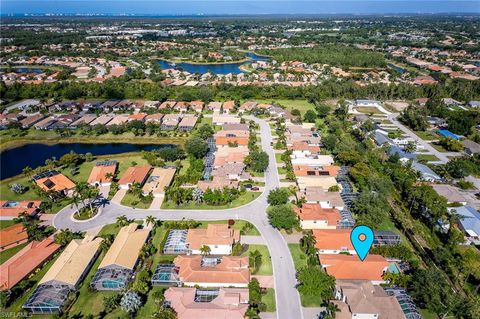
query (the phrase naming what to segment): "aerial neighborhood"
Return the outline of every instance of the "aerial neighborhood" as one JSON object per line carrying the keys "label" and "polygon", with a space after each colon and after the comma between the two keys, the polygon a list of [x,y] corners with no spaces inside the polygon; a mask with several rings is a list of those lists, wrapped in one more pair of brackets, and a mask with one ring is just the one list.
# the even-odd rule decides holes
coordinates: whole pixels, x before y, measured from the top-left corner
{"label": "aerial neighborhood", "polygon": [[[261,319],[475,319],[480,318],[480,59],[478,15],[367,15],[235,16],[142,16],[132,15],[31,13],[2,15],[0,22],[0,170],[0,316],[8,317],[63,318]],[[152,12],[159,3],[151,0]]]}

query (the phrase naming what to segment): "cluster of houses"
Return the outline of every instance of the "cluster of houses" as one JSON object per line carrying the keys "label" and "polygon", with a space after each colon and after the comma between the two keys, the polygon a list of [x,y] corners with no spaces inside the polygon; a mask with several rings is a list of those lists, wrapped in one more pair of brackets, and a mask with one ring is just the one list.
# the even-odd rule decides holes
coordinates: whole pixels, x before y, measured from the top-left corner
{"label": "cluster of houses", "polygon": [[[42,105],[42,108],[46,108],[50,114],[46,115],[39,113],[30,114],[25,111],[36,105],[33,103],[26,103],[20,102],[12,107],[21,109],[25,112],[18,113],[8,113],[0,114],[0,127],[5,128],[12,123],[20,123],[22,128],[28,128],[33,127],[39,130],[74,129],[80,126],[88,126],[93,127],[100,125],[108,127],[114,125],[121,126],[133,121],[140,121],[146,123],[153,123],[159,125],[162,130],[169,131],[173,130],[184,131],[191,131],[195,126],[198,120],[198,115],[194,114],[202,112],[204,103],[199,101],[187,102],[182,102],[168,101],[161,103],[158,101],[136,101],[130,100],[114,101],[111,100],[103,102],[74,102],[52,103],[52,105]],[[176,113],[156,113],[151,110],[165,110]],[[99,110],[106,113],[97,115],[93,113]],[[120,112],[134,112],[129,114],[117,114]],[[52,112],[69,112],[67,113],[55,114]],[[186,113],[191,110],[196,113]]]}
{"label": "cluster of houses", "polygon": [[[200,316],[207,312],[219,318],[243,318],[248,308],[250,273],[248,256],[231,256],[233,246],[240,241],[240,231],[233,229],[228,224],[209,224],[207,228],[182,230],[174,229],[170,231],[163,249],[163,253],[177,255],[172,264],[158,264],[152,279],[152,285],[172,285],[165,293],[165,304],[175,310],[179,319],[186,319]],[[65,248],[39,282],[36,288],[23,305],[24,309],[34,314],[50,314],[59,313],[64,310],[70,295],[78,289],[100,253],[102,238],[88,235],[81,239],[74,239]],[[153,225],[148,223],[142,225],[132,223],[121,228],[102,260],[90,283],[90,288],[99,291],[121,291],[133,280],[142,248],[149,242]],[[61,247],[50,237],[41,241],[32,241],[18,253],[0,266],[0,290],[8,291],[54,255]],[[208,255],[202,252],[208,247]]]}
{"label": "cluster of houses", "polygon": [[[349,183],[342,183],[342,168],[335,165],[333,157],[329,155],[322,155],[321,148],[321,138],[312,124],[293,124],[287,121],[285,127],[285,133],[287,148],[290,152],[290,158],[295,176],[298,189],[296,196],[302,203],[300,207],[295,207],[294,212],[298,217],[302,230],[312,230],[316,242],[315,247],[322,268],[330,275],[336,278],[335,304],[343,311],[336,316],[343,318],[377,318],[381,317],[402,318],[421,318],[412,302],[408,308],[402,308],[399,302],[400,298],[410,298],[404,290],[398,289],[393,292],[386,291],[380,285],[386,283],[383,275],[387,272],[399,273],[401,267],[398,260],[389,260],[380,255],[370,254],[363,262],[359,259],[351,242],[350,237],[351,229],[355,223],[348,209],[344,195],[352,191]],[[401,240],[398,234],[388,231],[375,231],[374,245],[386,245],[399,244]]]}

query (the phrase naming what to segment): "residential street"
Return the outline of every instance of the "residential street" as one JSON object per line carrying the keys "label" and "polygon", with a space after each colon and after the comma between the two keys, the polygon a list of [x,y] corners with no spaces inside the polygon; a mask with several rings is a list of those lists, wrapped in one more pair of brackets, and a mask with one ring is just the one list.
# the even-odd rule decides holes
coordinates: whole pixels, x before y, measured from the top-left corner
{"label": "residential street", "polygon": [[255,200],[241,207],[221,210],[186,210],[136,209],[111,202],[105,202],[102,213],[87,221],[75,221],[72,216],[74,209],[69,206],[57,213],[52,224],[59,229],[70,229],[74,231],[84,231],[115,222],[117,217],[123,215],[130,219],[143,219],[150,215],[160,220],[179,220],[184,219],[207,220],[234,219],[246,220],[255,225],[269,249],[273,268],[277,308],[276,315],[277,319],[283,319],[303,318],[302,309],[298,292],[295,287],[296,283],[295,270],[287,244],[280,232],[270,226],[266,213],[267,203],[267,196],[270,190],[279,187],[279,179],[274,149],[270,144],[272,140],[269,124],[264,120],[251,117],[247,117],[260,125],[262,148],[269,154],[269,166],[265,174],[266,183],[264,192]]}

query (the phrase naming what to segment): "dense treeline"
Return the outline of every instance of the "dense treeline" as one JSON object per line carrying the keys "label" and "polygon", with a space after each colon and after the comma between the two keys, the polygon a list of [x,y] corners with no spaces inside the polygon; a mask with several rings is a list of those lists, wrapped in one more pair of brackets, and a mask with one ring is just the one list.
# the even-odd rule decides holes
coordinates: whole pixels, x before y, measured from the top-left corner
{"label": "dense treeline", "polygon": [[259,53],[273,56],[274,59],[280,62],[298,60],[310,64],[316,63],[327,64],[332,66],[351,67],[385,67],[386,63],[383,55],[379,53],[367,51],[355,48],[340,45],[330,44],[319,46],[311,48],[286,48],[271,50],[260,50]]}
{"label": "dense treeline", "polygon": [[318,100],[334,98],[341,98],[352,99],[364,97],[375,99],[404,99],[409,100],[422,97],[450,97],[462,101],[468,101],[480,98],[480,81],[450,80],[443,85],[425,86],[418,87],[406,84],[394,85],[376,84],[360,87],[352,81],[337,82],[333,80],[324,82],[316,86],[298,87],[289,87],[277,85],[261,87],[253,86],[235,86],[223,84],[217,86],[195,87],[164,87],[158,82],[131,80],[126,77],[106,81],[102,83],[90,82],[67,82],[45,83],[38,85],[27,85],[17,83],[7,87],[4,83],[0,81],[0,98],[10,101],[28,98],[65,100],[64,99],[94,98],[103,99],[140,99],[163,100],[170,98],[189,101],[199,99],[205,101],[217,99],[265,99],[276,98],[291,99],[306,98],[310,100]]}

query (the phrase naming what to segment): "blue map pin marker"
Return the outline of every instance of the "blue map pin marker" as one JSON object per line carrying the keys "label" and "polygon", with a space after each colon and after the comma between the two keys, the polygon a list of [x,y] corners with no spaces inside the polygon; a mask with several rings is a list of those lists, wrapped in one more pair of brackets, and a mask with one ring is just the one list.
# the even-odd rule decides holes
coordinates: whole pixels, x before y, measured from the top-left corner
{"label": "blue map pin marker", "polygon": [[366,257],[370,250],[374,240],[374,234],[371,228],[362,225],[354,228],[351,232],[350,237],[352,244],[360,259],[362,262]]}

